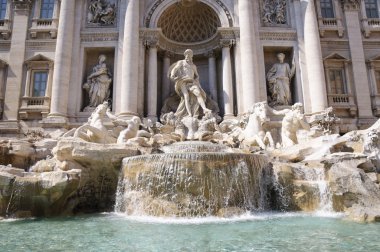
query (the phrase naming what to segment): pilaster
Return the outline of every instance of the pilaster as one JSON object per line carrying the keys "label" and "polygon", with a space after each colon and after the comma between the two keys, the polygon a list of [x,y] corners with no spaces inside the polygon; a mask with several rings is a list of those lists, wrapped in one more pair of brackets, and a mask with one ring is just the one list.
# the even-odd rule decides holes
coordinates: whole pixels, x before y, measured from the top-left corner
{"label": "pilaster", "polygon": [[24,59],[25,59],[25,52],[26,44],[25,46],[28,24],[28,18],[31,6],[31,1],[13,0],[14,13],[13,20],[13,26],[11,44],[9,55],[10,60],[8,72],[6,92],[4,102],[4,109],[3,120],[7,122],[5,127],[14,132],[18,131],[18,126],[17,122],[18,118],[18,110],[20,106],[20,100],[22,87]]}
{"label": "pilaster", "polygon": [[341,0],[347,26],[347,32],[350,50],[352,64],[353,70],[353,79],[357,101],[358,109],[358,113],[359,119],[364,118],[369,118],[373,117],[371,105],[369,85],[367,84],[369,83],[365,60],[361,29],[359,14],[361,5],[361,1],[357,0]]}

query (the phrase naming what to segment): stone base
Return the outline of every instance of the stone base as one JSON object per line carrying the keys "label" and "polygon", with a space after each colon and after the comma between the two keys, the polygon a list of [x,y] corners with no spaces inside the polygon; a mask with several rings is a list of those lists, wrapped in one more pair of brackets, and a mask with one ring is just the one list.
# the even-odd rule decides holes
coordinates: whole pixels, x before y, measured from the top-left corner
{"label": "stone base", "polygon": [[61,116],[50,116],[40,121],[41,127],[46,128],[67,128],[68,124],[68,120],[67,117]]}
{"label": "stone base", "polygon": [[20,126],[18,121],[4,121],[0,122],[0,133],[4,134],[18,134],[20,130]]}

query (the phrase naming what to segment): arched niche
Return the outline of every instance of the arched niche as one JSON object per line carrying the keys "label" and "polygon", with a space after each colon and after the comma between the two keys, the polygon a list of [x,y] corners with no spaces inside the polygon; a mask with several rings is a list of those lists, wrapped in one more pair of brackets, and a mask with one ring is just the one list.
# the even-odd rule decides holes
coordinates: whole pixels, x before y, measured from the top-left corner
{"label": "arched niche", "polygon": [[[176,4],[182,4],[177,0],[157,0],[152,4],[145,15],[144,24],[146,28],[157,28],[159,19],[164,11],[168,9],[171,5]],[[234,27],[234,21],[230,11],[225,4],[221,1],[197,0],[198,3],[202,3],[207,5],[215,11],[218,15],[221,23],[221,27]]]}

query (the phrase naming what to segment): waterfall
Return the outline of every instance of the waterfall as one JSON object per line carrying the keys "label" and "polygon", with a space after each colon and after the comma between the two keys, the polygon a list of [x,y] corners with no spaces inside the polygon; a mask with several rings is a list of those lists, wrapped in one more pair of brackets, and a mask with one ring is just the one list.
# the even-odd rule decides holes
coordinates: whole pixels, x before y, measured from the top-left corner
{"label": "waterfall", "polygon": [[319,203],[320,201],[317,211],[326,212],[332,212],[333,210],[332,199],[328,184],[328,182],[326,179],[325,173],[325,169],[323,168],[315,168],[315,169],[317,176],[316,184],[317,184],[319,191]]}
{"label": "waterfall", "polygon": [[325,169],[322,167],[311,167],[301,164],[293,164],[275,163],[274,167],[273,184],[276,195],[275,204],[277,209],[285,211],[300,211],[298,210],[306,211],[329,212],[333,212],[332,199],[327,181],[325,175]]}
{"label": "waterfall", "polygon": [[[268,165],[267,158],[262,155],[216,152],[185,152],[192,148],[207,150],[207,144],[198,143],[196,148],[195,145],[181,146],[178,153],[169,153],[148,155],[125,158],[123,162],[123,169],[120,176],[116,199],[115,211],[125,213],[129,215],[176,216],[182,217],[215,216],[232,210],[236,213],[241,213],[247,211],[260,211],[266,209],[266,192],[267,182],[265,169]],[[219,147],[210,146],[212,151],[214,151]],[[169,151],[177,149],[172,146]]]}

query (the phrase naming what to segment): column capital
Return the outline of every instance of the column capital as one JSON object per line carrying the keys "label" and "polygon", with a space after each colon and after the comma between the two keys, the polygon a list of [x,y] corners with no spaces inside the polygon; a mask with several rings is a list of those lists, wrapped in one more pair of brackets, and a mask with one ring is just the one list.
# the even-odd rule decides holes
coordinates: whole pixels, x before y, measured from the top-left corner
{"label": "column capital", "polygon": [[145,40],[145,46],[149,49],[153,48],[157,48],[159,44],[159,43],[158,39],[152,38],[148,38],[150,39]]}
{"label": "column capital", "polygon": [[15,10],[28,10],[30,9],[32,4],[32,0],[13,0],[13,5]]}
{"label": "column capital", "polygon": [[221,39],[220,42],[220,47],[225,48],[223,47],[227,47],[231,48],[235,43],[235,40],[233,39]]}
{"label": "column capital", "polygon": [[215,58],[216,56],[214,50],[209,50],[211,51],[206,52],[204,55],[209,58]]}
{"label": "column capital", "polygon": [[341,3],[344,11],[359,11],[360,9],[361,4],[361,0],[341,0]]}
{"label": "column capital", "polygon": [[374,62],[372,61],[368,61],[367,62],[366,61],[368,68],[373,69],[374,67]]}

